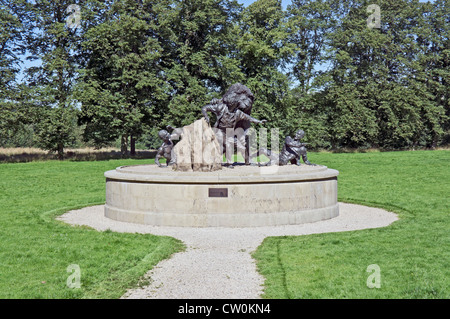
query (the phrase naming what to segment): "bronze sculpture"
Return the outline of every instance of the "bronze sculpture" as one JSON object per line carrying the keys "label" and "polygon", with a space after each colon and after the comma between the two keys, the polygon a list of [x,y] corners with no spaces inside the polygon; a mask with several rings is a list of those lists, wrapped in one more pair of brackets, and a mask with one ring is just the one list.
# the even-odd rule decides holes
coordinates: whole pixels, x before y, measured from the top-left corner
{"label": "bronze sculpture", "polygon": [[316,164],[310,163],[307,158],[306,143],[302,143],[301,140],[304,137],[305,133],[303,130],[298,130],[293,138],[287,136],[281,152],[277,154],[268,149],[264,148],[253,154],[252,153],[251,159],[262,154],[266,156],[270,159],[266,164],[262,164],[266,166],[271,165],[277,165],[281,166],[286,165],[290,163],[300,166],[300,156],[306,165],[316,166]]}
{"label": "bronze sculpture", "polygon": [[[250,123],[264,124],[267,120],[259,120],[250,116],[251,111],[254,100],[254,96],[248,88],[240,83],[237,83],[232,85],[221,99],[214,99],[207,105],[202,108],[202,113],[206,121],[210,121],[207,112],[211,112],[215,114],[217,119],[214,125],[214,131],[218,139],[225,148],[227,156],[227,166],[233,163],[231,156],[233,153],[236,136],[237,147],[238,151],[245,156],[245,163],[249,165],[249,158],[247,132],[250,127]],[[227,134],[227,129],[234,130],[232,134]]]}
{"label": "bronze sculpture", "polygon": [[[176,163],[176,159],[172,151],[174,146],[173,140],[178,140],[181,135],[182,129],[178,128],[174,128],[168,124],[167,129],[172,130],[172,135],[166,130],[160,130],[157,135],[163,140],[163,144],[158,148],[155,159],[155,163],[160,167],[167,167]],[[166,159],[167,166],[162,166],[159,161],[162,157]]]}
{"label": "bronze sculpture", "polygon": [[[298,130],[293,138],[287,135],[282,149],[279,154],[268,149],[262,148],[250,156],[249,152],[248,133],[251,123],[264,124],[267,120],[259,120],[250,116],[251,111],[254,100],[254,96],[248,88],[240,83],[233,84],[221,99],[214,99],[201,110],[206,122],[210,123],[208,112],[216,114],[216,121],[213,127],[216,136],[223,148],[221,152],[226,150],[226,162],[225,166],[229,166],[233,164],[232,156],[234,153],[234,145],[237,144],[237,150],[243,154],[245,159],[245,164],[250,164],[250,159],[262,154],[270,158],[267,163],[257,165],[278,165],[282,166],[290,163],[300,166],[300,157],[305,164],[314,166],[317,165],[309,162],[307,156],[306,143],[302,143],[301,140],[306,133],[302,130]],[[172,135],[166,130],[159,131],[158,135],[164,142],[157,151],[155,162],[159,167],[163,167],[159,161],[163,156],[167,162],[167,167],[176,163],[176,157],[173,151],[174,144],[173,140],[179,139],[184,130],[167,125],[167,130],[173,130]]]}

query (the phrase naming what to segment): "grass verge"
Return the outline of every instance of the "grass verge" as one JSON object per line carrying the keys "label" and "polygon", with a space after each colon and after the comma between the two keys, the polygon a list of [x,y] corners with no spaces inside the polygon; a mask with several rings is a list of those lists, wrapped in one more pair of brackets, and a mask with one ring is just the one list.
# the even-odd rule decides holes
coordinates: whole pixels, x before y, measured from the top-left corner
{"label": "grass verge", "polygon": [[[183,249],[183,244],[174,238],[150,235],[117,233],[109,231],[100,232],[86,227],[74,227],[55,220],[54,217],[68,210],[104,203],[105,189],[104,172],[122,165],[144,164],[151,160],[112,160],[97,162],[65,162],[55,161],[9,164],[0,165],[0,291],[0,298],[58,298],[118,298],[129,288],[137,285],[139,278],[161,260]],[[67,271],[68,266],[79,265],[81,288],[69,288],[67,281],[72,273]]]}
{"label": "grass verge", "polygon": [[[266,278],[264,298],[425,298],[450,298],[450,203],[449,199],[450,187],[450,152],[446,150],[436,151],[353,153],[334,154],[326,153],[310,153],[310,161],[339,170],[338,185],[338,201],[361,204],[383,208],[398,213],[400,220],[385,228],[303,236],[271,237],[266,239],[254,254],[260,273]],[[373,280],[372,273],[367,271],[368,266],[374,264],[379,266],[380,288],[368,288],[367,281]]]}
{"label": "grass verge", "polygon": [[[436,151],[351,153],[336,154],[326,153],[309,153],[310,160],[339,170],[339,200],[384,208],[399,213],[400,220],[385,228],[338,233],[267,238],[254,254],[260,273],[266,277],[265,298],[449,298],[450,276],[450,232],[449,171],[450,151]],[[181,242],[169,237],[135,234],[124,234],[108,231],[100,232],[84,227],[73,227],[53,219],[67,210],[104,203],[104,172],[121,165],[148,164],[152,160],[113,160],[96,162],[51,161],[0,165],[0,298],[118,298],[130,287],[138,285],[139,278],[161,260],[184,248]],[[78,265],[81,271],[81,289],[72,289],[67,286],[67,266]],[[381,288],[368,288],[367,281],[370,275],[366,267],[376,263],[380,268]]]}

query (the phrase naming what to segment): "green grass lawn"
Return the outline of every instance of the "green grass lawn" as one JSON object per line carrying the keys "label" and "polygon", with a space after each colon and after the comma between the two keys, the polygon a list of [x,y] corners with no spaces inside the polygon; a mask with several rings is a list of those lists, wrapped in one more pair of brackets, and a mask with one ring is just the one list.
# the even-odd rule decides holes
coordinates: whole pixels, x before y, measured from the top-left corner
{"label": "green grass lawn", "polygon": [[[161,260],[182,249],[184,245],[179,241],[169,237],[137,234],[124,234],[108,231],[100,232],[84,227],[74,227],[55,220],[54,217],[68,210],[96,204],[103,204],[105,200],[105,183],[104,172],[121,165],[149,163],[148,160],[115,160],[96,162],[62,162],[54,161],[17,164],[0,164],[0,298],[118,298],[129,288],[137,285],[140,277]],[[66,279],[73,274],[67,271],[67,267],[73,264],[79,265],[81,288],[68,288]]]}
{"label": "green grass lawn", "polygon": [[[338,201],[362,204],[384,208],[399,214],[400,220],[385,228],[303,236],[270,237],[266,239],[254,254],[260,272],[266,279],[264,297],[269,298],[443,298],[450,298],[450,151],[435,151],[352,153],[346,154],[310,153],[310,160],[341,171],[338,180]],[[367,267],[373,264],[379,265],[381,288],[368,288],[367,279],[373,272],[367,272]]]}
{"label": "green grass lawn", "polygon": [[[254,254],[260,271],[266,277],[265,298],[449,298],[450,275],[449,268],[450,205],[449,201],[450,151],[417,151],[408,152],[333,154],[327,153],[310,153],[310,160],[339,170],[338,189],[340,201],[357,203],[386,208],[399,214],[401,219],[386,228],[317,235],[267,238]],[[84,227],[72,227],[54,219],[67,210],[105,203],[105,183],[104,172],[121,165],[148,164],[150,160],[113,160],[95,162],[48,161],[17,164],[0,164],[0,298],[118,298],[129,288],[138,285],[139,278],[161,260],[184,248],[183,244],[173,238],[138,234],[122,234],[109,231],[100,232]],[[381,288],[368,289],[366,283],[369,274],[365,271],[370,264],[378,264],[381,272]],[[81,289],[67,288],[67,267],[72,264],[79,265],[81,272]]]}

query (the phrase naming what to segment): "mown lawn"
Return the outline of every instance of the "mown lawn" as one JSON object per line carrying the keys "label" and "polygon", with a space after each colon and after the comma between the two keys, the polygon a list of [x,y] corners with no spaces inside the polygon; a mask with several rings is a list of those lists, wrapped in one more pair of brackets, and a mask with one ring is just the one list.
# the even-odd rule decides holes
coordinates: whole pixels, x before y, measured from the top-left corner
{"label": "mown lawn", "polygon": [[[181,242],[172,238],[151,235],[114,233],[110,231],[100,232],[84,227],[74,227],[55,220],[56,216],[68,210],[96,204],[103,204],[105,200],[105,183],[104,172],[121,165],[143,164],[150,160],[113,160],[111,161],[87,162],[53,161],[18,164],[0,164],[0,298],[118,298],[129,288],[137,285],[140,278],[159,261],[184,248]],[[75,273],[67,271],[68,266],[74,264],[79,266],[81,288],[71,288],[67,284],[67,279]]]}
{"label": "mown lawn", "polygon": [[[264,298],[271,298],[441,298],[448,299],[450,295],[450,151],[436,151],[384,152],[339,154],[321,153],[310,153],[310,161],[339,170],[338,185],[338,201],[362,204],[384,208],[399,214],[400,220],[385,228],[303,236],[270,237],[266,239],[254,254],[260,273],[266,277]],[[368,288],[367,279],[375,273],[366,269],[374,263],[379,267],[380,288]]]}
{"label": "mown lawn", "polygon": [[[264,298],[449,298],[450,276],[450,203],[448,194],[450,190],[450,151],[417,151],[415,152],[357,153],[346,154],[310,153],[310,160],[339,170],[339,200],[385,208],[399,214],[400,220],[385,228],[340,233],[267,238],[254,254],[260,271],[266,278]],[[105,185],[104,172],[121,165],[148,164],[150,160],[112,160],[95,162],[52,161],[17,164],[0,164],[0,298],[118,298],[129,288],[137,285],[141,276],[161,260],[184,248],[183,244],[173,238],[138,234],[122,234],[109,231],[100,232],[84,227],[75,227],[56,221],[55,217],[68,210],[105,202]],[[77,264],[81,271],[81,289],[69,288],[67,266]],[[367,266],[377,264],[380,268],[381,288],[368,288],[366,283],[369,276]]]}

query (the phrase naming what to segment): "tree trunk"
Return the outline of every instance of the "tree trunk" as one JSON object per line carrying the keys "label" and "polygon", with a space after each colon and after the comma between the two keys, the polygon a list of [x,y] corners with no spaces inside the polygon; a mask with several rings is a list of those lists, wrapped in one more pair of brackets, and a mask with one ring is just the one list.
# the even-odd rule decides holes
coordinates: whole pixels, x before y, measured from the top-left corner
{"label": "tree trunk", "polygon": [[130,155],[132,155],[132,156],[136,155],[135,144],[135,138],[132,134],[130,137]]}
{"label": "tree trunk", "polygon": [[57,151],[58,157],[59,160],[63,160],[64,158],[64,145],[61,143],[60,143],[56,146],[58,147]]}
{"label": "tree trunk", "polygon": [[126,157],[128,154],[128,135],[124,134],[121,138],[121,153],[122,157]]}

